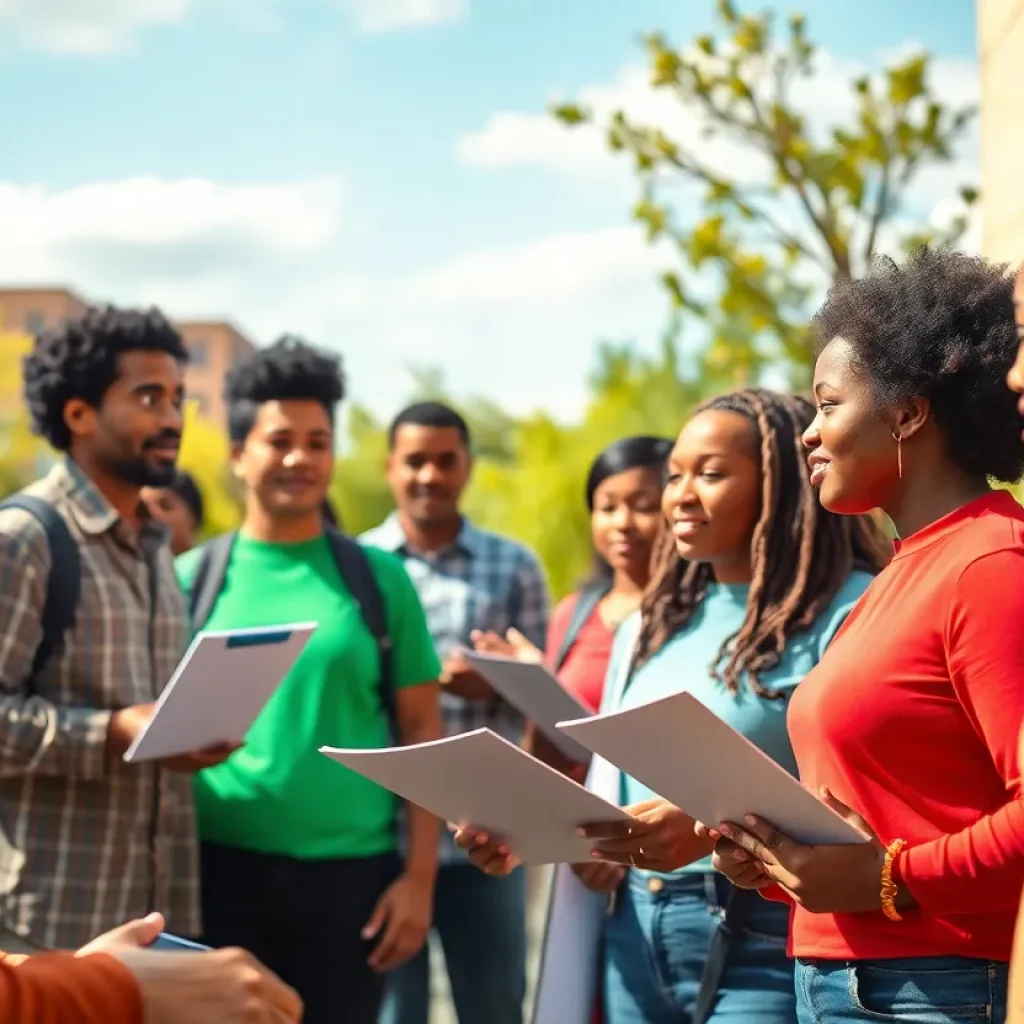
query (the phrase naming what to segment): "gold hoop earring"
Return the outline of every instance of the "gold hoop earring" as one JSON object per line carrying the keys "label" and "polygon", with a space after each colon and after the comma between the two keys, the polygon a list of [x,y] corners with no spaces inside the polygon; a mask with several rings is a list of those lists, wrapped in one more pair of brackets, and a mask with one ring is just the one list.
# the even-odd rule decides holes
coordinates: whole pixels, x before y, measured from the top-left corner
{"label": "gold hoop earring", "polygon": [[892,431],[892,436],[897,444],[897,455],[898,475],[901,480],[903,478],[902,465],[902,451],[901,444],[902,440],[901,436]]}

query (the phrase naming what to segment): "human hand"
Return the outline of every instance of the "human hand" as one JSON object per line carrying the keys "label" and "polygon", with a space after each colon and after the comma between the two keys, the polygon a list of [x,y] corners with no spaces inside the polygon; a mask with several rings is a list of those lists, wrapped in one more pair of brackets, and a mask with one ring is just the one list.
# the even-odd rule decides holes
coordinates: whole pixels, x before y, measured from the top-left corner
{"label": "human hand", "polygon": [[622,884],[626,874],[626,869],[618,864],[602,862],[588,862],[590,863],[574,864],[570,865],[571,870],[586,888],[594,892],[606,894],[616,892]]}
{"label": "human hand", "polygon": [[146,1024],[297,1024],[302,1018],[302,1003],[297,994],[248,953],[240,949],[226,949],[208,952],[165,952],[146,949],[164,928],[164,918],[157,913],[131,922],[98,937],[75,954],[80,957],[101,953],[114,956],[132,973],[139,987]]}
{"label": "human hand", "polygon": [[[131,706],[112,712],[108,723],[107,742],[107,751],[110,756],[121,759],[155,713],[155,703]],[[160,765],[169,770],[186,773],[194,773],[221,763],[240,747],[241,743],[220,743],[205,750],[189,752],[160,760]]]}
{"label": "human hand", "polygon": [[491,631],[475,631],[470,635],[475,648],[478,652],[511,658],[530,663],[541,663],[544,658],[544,653],[516,629],[510,628],[503,637]]}
{"label": "human hand", "polygon": [[[732,845],[716,852],[716,868],[730,866],[742,878],[752,878],[751,866],[739,856],[744,852],[759,866],[770,883],[777,883],[802,907],[812,913],[856,913],[876,911],[881,908],[881,877],[886,849],[865,820],[832,795],[828,789],[822,789],[821,796],[823,801],[858,830],[866,840],[862,843],[839,845],[804,845],[780,832],[769,823],[755,816],[747,816],[743,826],[731,822],[720,825],[717,830]],[[903,906],[913,905],[913,898],[901,887],[900,896]],[[737,866],[747,866],[748,872],[739,871]]]}
{"label": "human hand", "polygon": [[471,827],[448,823],[449,830],[453,832],[456,845],[469,852],[469,858],[471,863],[486,874],[501,877],[508,875],[521,863],[503,842],[493,839],[485,832]]}
{"label": "human hand", "polygon": [[225,761],[229,756],[242,747],[242,743],[222,743],[209,748],[162,759],[159,763],[167,770],[183,773],[195,773],[217,765]]}
{"label": "human hand", "polygon": [[152,944],[165,928],[165,919],[160,913],[151,913],[144,918],[131,921],[115,928],[95,938],[76,952],[75,956],[79,957],[101,952],[107,952],[111,946],[134,946],[138,948],[144,948]]}
{"label": "human hand", "polygon": [[159,952],[124,944],[104,950],[123,963],[135,977],[142,997],[145,1024],[297,1024],[302,1019],[303,1007],[299,995],[245,950],[230,948],[206,952]]}
{"label": "human hand", "polygon": [[441,676],[439,681],[445,690],[468,701],[484,701],[494,699],[495,693],[489,683],[474,669],[470,666],[461,651],[456,651],[445,659]]}
{"label": "human hand", "polygon": [[362,932],[362,937],[367,940],[380,936],[368,961],[372,969],[379,973],[391,971],[417,954],[427,939],[432,920],[434,879],[402,874],[382,895]]}
{"label": "human hand", "polygon": [[584,826],[576,831],[579,836],[597,841],[591,855],[595,859],[653,871],[670,872],[710,854],[714,845],[711,840],[697,835],[693,818],[662,798],[654,798],[623,808],[631,816],[629,820]]}

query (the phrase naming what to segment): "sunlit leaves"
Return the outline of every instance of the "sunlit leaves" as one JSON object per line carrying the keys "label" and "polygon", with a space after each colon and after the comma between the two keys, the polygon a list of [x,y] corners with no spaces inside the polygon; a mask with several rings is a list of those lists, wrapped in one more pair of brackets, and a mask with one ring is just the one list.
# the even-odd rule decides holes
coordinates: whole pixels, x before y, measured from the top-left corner
{"label": "sunlit leaves", "polygon": [[[671,237],[680,256],[681,272],[662,276],[673,310],[701,311],[712,336],[734,338],[710,360],[716,367],[726,352],[743,377],[765,360],[782,359],[798,382],[806,382],[810,356],[804,328],[822,282],[865,271],[881,237],[903,249],[924,242],[955,242],[966,228],[966,219],[956,216],[942,232],[928,227],[911,202],[915,181],[926,167],[949,159],[972,117],[972,109],[944,107],[932,90],[930,56],[919,52],[889,66],[882,75],[856,77],[850,84],[849,114],[837,125],[810,125],[805,111],[793,105],[794,85],[813,75],[815,48],[808,35],[806,17],[796,12],[778,26],[773,12],[741,13],[730,0],[717,0],[715,31],[698,35],[686,47],[676,47],[660,32],[644,37],[652,86],[675,96],[706,138],[721,138],[749,153],[751,162],[768,168],[768,179],[755,183],[735,165],[713,167],[699,147],[668,136],[663,125],[644,124],[623,111],[613,112],[605,124],[608,148],[628,154],[643,185],[643,198],[632,210],[651,242]],[[716,301],[695,303],[679,286],[688,268],[713,273],[720,291]],[[699,185],[704,214],[681,223],[676,207],[677,182]],[[558,108],[564,124],[579,121],[575,106]],[[960,195],[967,207],[977,201],[977,191],[966,186]],[[715,322],[718,316],[728,319],[728,332]],[[896,219],[912,226],[896,233]]]}

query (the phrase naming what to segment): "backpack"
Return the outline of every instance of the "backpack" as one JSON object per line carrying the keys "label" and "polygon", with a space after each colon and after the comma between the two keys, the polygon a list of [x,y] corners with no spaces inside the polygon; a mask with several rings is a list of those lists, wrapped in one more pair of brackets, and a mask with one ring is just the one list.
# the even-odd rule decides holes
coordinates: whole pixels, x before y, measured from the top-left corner
{"label": "backpack", "polygon": [[555,657],[552,669],[555,674],[559,672],[573,647],[582,628],[597,608],[600,602],[611,590],[611,581],[600,580],[583,586],[578,593],[578,598],[563,638]]}
{"label": "backpack", "polygon": [[[376,644],[379,656],[381,700],[393,739],[399,740],[392,661],[392,642],[388,631],[385,603],[367,555],[358,542],[331,527],[324,532],[339,573],[358,604],[362,617]],[[229,533],[217,537],[202,546],[191,586],[189,608],[193,629],[198,632],[208,620],[223,587],[237,533]]]}
{"label": "backpack", "polygon": [[51,554],[51,563],[44,605],[41,615],[42,638],[35,652],[29,678],[26,682],[29,688],[50,658],[62,647],[65,635],[74,626],[75,616],[81,593],[81,558],[77,542],[71,534],[66,521],[51,502],[35,496],[19,493],[0,502],[0,510],[16,508],[31,514],[44,529]]}

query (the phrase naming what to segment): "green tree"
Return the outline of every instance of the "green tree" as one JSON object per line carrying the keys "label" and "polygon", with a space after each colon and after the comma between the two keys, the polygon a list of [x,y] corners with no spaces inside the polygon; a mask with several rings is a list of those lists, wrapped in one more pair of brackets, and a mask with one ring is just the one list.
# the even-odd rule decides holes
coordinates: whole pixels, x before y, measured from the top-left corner
{"label": "green tree", "polygon": [[[710,378],[732,386],[756,380],[767,366],[787,368],[793,386],[806,387],[810,362],[806,329],[813,301],[826,281],[863,272],[884,236],[899,251],[926,242],[955,242],[966,228],[966,216],[957,217],[945,232],[928,231],[912,201],[915,184],[924,168],[949,160],[974,113],[970,107],[949,109],[935,98],[928,55],[912,56],[890,67],[882,77],[863,76],[851,83],[848,122],[822,131],[793,100],[794,85],[815,75],[815,52],[802,15],[792,15],[781,32],[772,13],[742,14],[731,0],[717,0],[715,31],[677,50],[658,32],[645,37],[652,87],[679,100],[680,110],[703,125],[704,140],[729,140],[745,156],[732,166],[763,167],[767,176],[754,182],[707,161],[704,146],[686,145],[660,126],[636,122],[620,109],[604,124],[610,149],[630,155],[642,188],[633,216],[644,225],[649,240],[670,239],[679,255],[680,267],[663,275],[674,308],[700,317],[711,332],[702,363]],[[694,223],[673,206],[680,182],[696,186],[701,207]],[[593,121],[593,114],[578,102],[556,106],[553,114],[570,127]],[[691,278],[710,272],[716,294],[709,300]],[[965,185],[959,195],[968,207],[977,200],[975,188]]]}

